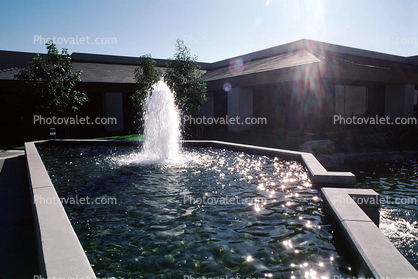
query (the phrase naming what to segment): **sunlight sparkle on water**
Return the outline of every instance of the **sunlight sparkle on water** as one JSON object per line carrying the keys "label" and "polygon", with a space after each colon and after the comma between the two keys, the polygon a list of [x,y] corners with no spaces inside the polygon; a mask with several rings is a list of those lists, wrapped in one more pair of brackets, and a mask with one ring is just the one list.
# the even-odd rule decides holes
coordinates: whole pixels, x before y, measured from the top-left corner
{"label": "sunlight sparkle on water", "polygon": [[286,240],[288,241],[283,241],[283,244],[288,248],[293,248],[293,244],[292,244],[291,240]]}

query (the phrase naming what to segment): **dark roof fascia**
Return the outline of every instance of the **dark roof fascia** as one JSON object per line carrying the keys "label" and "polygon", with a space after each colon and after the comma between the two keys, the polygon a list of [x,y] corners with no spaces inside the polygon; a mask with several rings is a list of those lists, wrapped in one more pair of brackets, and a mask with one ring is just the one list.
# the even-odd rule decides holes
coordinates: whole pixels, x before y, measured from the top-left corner
{"label": "dark roof fascia", "polygon": [[[135,66],[139,65],[140,60],[139,57],[118,56],[98,54],[80,53],[75,52],[71,54],[72,62],[95,63],[111,64],[128,65],[133,65]],[[154,59],[157,67],[161,67],[165,65],[166,60],[160,59]]]}
{"label": "dark roof fascia", "polygon": [[[109,55],[98,54],[80,53],[75,52],[71,54],[72,62],[98,63],[111,64],[127,65],[131,65],[138,66],[140,62],[140,57],[119,56]],[[152,58],[156,63],[156,67],[165,67],[167,62],[170,60],[166,59],[160,59]],[[211,64],[202,62],[198,62],[196,63],[206,70],[209,69]]]}
{"label": "dark roof fascia", "polygon": [[406,57],[395,55],[388,54],[372,51],[349,47],[327,43],[317,41],[309,40],[304,39],[303,42],[305,49],[314,53],[317,53],[324,56],[327,52],[331,52],[369,58],[380,60],[385,60],[394,62],[407,63]]}
{"label": "dark roof fascia", "polygon": [[208,91],[218,90],[222,90],[223,86],[226,82],[230,83],[232,87],[249,87],[269,85],[273,85],[288,82],[312,81],[321,78],[322,71],[319,63],[313,63],[309,64],[297,65],[296,66],[277,69],[269,71],[250,73],[252,74],[239,75],[222,79],[212,80],[207,82]]}
{"label": "dark roof fascia", "polygon": [[399,84],[418,84],[418,72],[411,71],[407,72],[395,68],[393,69],[388,69],[376,67],[369,67],[362,65],[357,65],[334,61],[327,61],[322,63],[321,72],[320,77],[328,79],[337,79],[356,81],[367,82]]}
{"label": "dark roof fascia", "polygon": [[211,70],[229,66],[230,61],[245,56],[249,58],[252,61],[287,53],[303,50],[309,51],[318,56],[326,57],[328,52],[332,52],[370,58],[374,59],[391,61],[394,62],[407,63],[407,58],[400,56],[393,55],[376,52],[349,47],[315,41],[313,40],[304,39],[259,51],[254,52],[215,62],[211,64]]}
{"label": "dark roof fascia", "polygon": [[389,69],[369,67],[344,63],[335,61],[320,61],[322,62],[294,66],[294,67],[283,68],[264,72],[259,72],[207,81],[208,90],[222,90],[223,84],[227,82],[233,87],[238,87],[255,86],[277,84],[285,82],[294,82],[311,80],[332,80],[337,81],[347,80],[356,83],[407,84],[418,84],[418,72],[402,72],[395,69]]}
{"label": "dark roof fascia", "polygon": [[418,55],[416,56],[411,56],[406,58],[407,62],[407,63],[411,64],[416,65],[418,66]]}
{"label": "dark roof fascia", "polygon": [[303,49],[303,45],[302,44],[303,40],[298,40],[300,41],[297,41],[282,45],[250,53],[237,56],[223,60],[212,63],[211,64],[211,70],[226,67],[230,65],[230,61],[246,56],[247,57],[252,61],[274,56]]}
{"label": "dark roof fascia", "polygon": [[[38,53],[20,52],[14,51],[0,50],[0,70],[5,69],[17,68],[21,68],[25,67],[32,61],[34,57],[38,55]],[[45,54],[39,54],[43,59],[47,59],[49,55]]]}

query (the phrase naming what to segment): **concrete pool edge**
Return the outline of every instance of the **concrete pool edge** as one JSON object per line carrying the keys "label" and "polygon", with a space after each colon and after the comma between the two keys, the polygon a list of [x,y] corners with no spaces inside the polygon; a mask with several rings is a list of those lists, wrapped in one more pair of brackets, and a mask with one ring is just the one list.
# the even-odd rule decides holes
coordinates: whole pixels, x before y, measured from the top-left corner
{"label": "concrete pool edge", "polygon": [[[34,212],[38,235],[38,243],[43,276],[69,277],[77,275],[86,278],[96,278],[82,247],[61,204],[57,205],[52,209],[48,206],[37,203],[34,198],[45,192],[49,197],[59,199],[37,151],[35,144],[56,143],[60,144],[105,145],[128,145],[133,146],[139,143],[135,141],[89,140],[45,140],[34,142],[25,143],[29,180],[32,193]],[[332,195],[324,195],[324,206],[328,206],[331,217],[333,217],[348,243],[352,246],[355,256],[363,262],[363,268],[369,273],[376,274],[377,267],[386,262],[379,260],[393,254],[400,264],[401,269],[395,278],[406,275],[410,278],[418,278],[418,273],[379,230],[364,211],[371,211],[366,208],[359,209],[358,205],[354,203],[357,208],[357,218],[344,217],[346,213],[351,213],[350,209],[338,209],[330,200]],[[336,172],[328,172],[316,159],[312,154],[308,153],[217,141],[183,141],[186,146],[205,146],[242,151],[247,153],[280,157],[284,159],[297,160],[304,164],[310,174],[312,182],[321,188],[325,186],[337,186],[345,188],[323,188],[325,192],[330,190],[341,191],[338,195],[346,195],[350,197],[368,197],[371,193],[364,193],[362,189],[345,189],[349,187],[353,187],[355,183],[355,177],[352,173]],[[374,253],[370,247],[369,243],[376,243],[376,240],[378,244],[383,243],[386,248],[384,256]],[[54,217],[58,218],[58,214],[62,228],[56,229],[56,223],[50,218]],[[57,248],[55,244],[57,240],[61,240],[68,248]],[[362,236],[365,232],[371,232],[372,242]],[[73,250],[72,255],[65,255],[69,250]],[[373,220],[377,217],[369,212]],[[374,192],[374,197],[379,196]]]}
{"label": "concrete pool edge", "polygon": [[38,250],[40,274],[41,278],[74,278],[75,275],[79,278],[91,279],[96,278],[93,270],[73,228],[54,188],[36,148],[35,143],[41,143],[45,141],[29,142],[25,143],[26,158],[34,219]]}
{"label": "concrete pool edge", "polygon": [[378,193],[371,189],[353,189],[331,188],[322,188],[321,193],[324,207],[332,218],[333,222],[346,240],[349,249],[359,261],[358,268],[363,272],[362,276],[372,276],[375,278],[384,278],[388,279],[403,278],[418,279],[418,272],[379,229],[379,217],[380,197]]}

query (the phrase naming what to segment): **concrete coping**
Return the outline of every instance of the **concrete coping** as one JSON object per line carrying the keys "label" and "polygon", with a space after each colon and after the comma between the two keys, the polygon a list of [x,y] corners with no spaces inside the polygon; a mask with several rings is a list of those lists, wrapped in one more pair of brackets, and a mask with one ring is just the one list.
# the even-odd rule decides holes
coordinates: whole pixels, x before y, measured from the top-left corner
{"label": "concrete coping", "polygon": [[25,145],[28,174],[31,195],[38,249],[40,271],[43,278],[76,278],[92,279],[96,277],[92,268],[73,228],[63,207],[36,148],[34,142],[27,142]]}
{"label": "concrete coping", "polygon": [[373,190],[369,189],[352,189],[330,188],[322,188],[321,191],[324,206],[337,227],[347,241],[348,247],[360,261],[358,263],[358,268],[366,273],[362,275],[388,279],[403,278],[418,279],[418,272],[383,234],[378,228],[379,220],[380,195]]}

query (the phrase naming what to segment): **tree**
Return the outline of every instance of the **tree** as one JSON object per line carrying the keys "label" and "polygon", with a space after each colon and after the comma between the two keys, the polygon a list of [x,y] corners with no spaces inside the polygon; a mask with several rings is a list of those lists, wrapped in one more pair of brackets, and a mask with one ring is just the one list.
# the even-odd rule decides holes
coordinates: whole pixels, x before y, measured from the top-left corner
{"label": "tree", "polygon": [[[74,89],[81,76],[81,70],[74,73],[72,71],[72,65],[71,58],[68,53],[67,49],[63,48],[60,55],[53,41],[46,42],[48,58],[47,62],[38,55],[24,68],[15,76],[15,79],[25,81],[29,86],[29,92],[25,92],[24,98],[31,111],[35,114],[43,114],[52,115],[58,117],[66,117],[69,113],[77,111],[80,106],[89,101],[88,96],[84,93]],[[68,124],[66,130],[66,136],[68,136]]]}
{"label": "tree", "polygon": [[[135,69],[135,79],[139,89],[130,97],[134,102],[134,106],[139,109],[143,109],[145,100],[148,95],[152,93],[152,86],[160,80],[162,76],[170,89],[175,95],[176,105],[185,113],[191,113],[196,116],[200,116],[201,105],[207,100],[206,94],[207,90],[204,76],[204,72],[200,66],[196,63],[198,57],[190,55],[190,50],[185,46],[184,42],[178,39],[176,42],[176,52],[173,59],[170,59],[166,64],[166,70],[164,74],[160,70],[156,68],[156,64],[149,54],[140,57],[140,63],[139,67]],[[197,134],[199,134],[199,128],[201,126],[197,127]]]}
{"label": "tree", "polygon": [[30,85],[32,94],[28,97],[35,108],[41,112],[52,115],[63,116],[67,115],[71,111],[77,111],[80,106],[89,101],[87,95],[82,92],[74,90],[75,85],[80,79],[82,70],[72,73],[72,65],[71,58],[68,54],[67,49],[63,48],[61,54],[59,54],[55,44],[51,40],[46,44],[48,52],[48,60],[44,61],[38,54],[29,65],[21,70],[14,78],[25,81]]}
{"label": "tree", "polygon": [[161,79],[162,75],[161,70],[156,67],[156,62],[152,59],[151,54],[147,54],[139,57],[139,67],[135,68],[134,72],[136,84],[138,89],[129,97],[133,100],[133,105],[136,110],[134,117],[134,122],[138,127],[142,126],[143,122],[143,112],[145,108],[145,101],[148,96],[152,94],[153,85],[157,83]]}
{"label": "tree", "polygon": [[207,99],[206,94],[207,90],[204,76],[204,72],[200,66],[196,62],[198,57],[194,56],[191,56],[190,51],[185,45],[183,41],[177,38],[176,43],[176,52],[173,59],[168,61],[166,65],[167,68],[163,78],[171,90],[175,93],[177,105],[183,110],[187,110],[192,113],[198,116],[200,113],[201,106]]}
{"label": "tree", "polygon": [[134,102],[134,106],[139,109],[144,107],[144,102],[149,93],[151,95],[152,86],[158,82],[162,78],[162,73],[160,69],[156,68],[156,62],[152,59],[150,54],[140,56],[140,60],[139,67],[135,68],[134,72],[135,76],[136,83],[139,89],[133,94],[132,94],[131,98]]}

